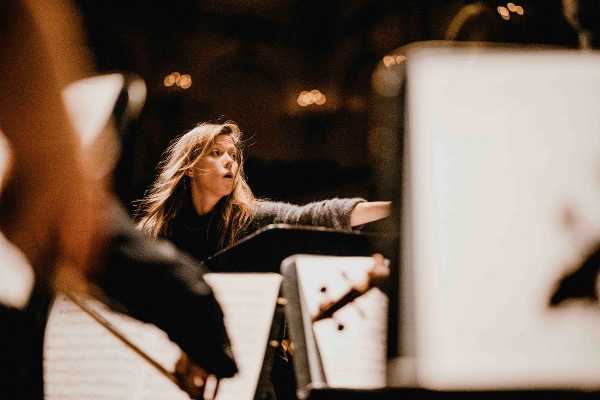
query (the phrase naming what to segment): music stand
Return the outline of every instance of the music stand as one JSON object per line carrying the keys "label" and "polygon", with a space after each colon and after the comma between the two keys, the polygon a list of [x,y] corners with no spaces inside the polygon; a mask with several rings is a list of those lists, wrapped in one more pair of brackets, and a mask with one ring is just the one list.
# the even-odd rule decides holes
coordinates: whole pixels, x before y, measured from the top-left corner
{"label": "music stand", "polygon": [[281,262],[287,257],[294,254],[308,254],[350,256],[370,255],[374,252],[373,241],[382,235],[357,231],[341,231],[323,227],[303,226],[284,224],[272,224],[262,228],[233,245],[222,250],[204,261],[210,270],[218,272],[279,272]]}

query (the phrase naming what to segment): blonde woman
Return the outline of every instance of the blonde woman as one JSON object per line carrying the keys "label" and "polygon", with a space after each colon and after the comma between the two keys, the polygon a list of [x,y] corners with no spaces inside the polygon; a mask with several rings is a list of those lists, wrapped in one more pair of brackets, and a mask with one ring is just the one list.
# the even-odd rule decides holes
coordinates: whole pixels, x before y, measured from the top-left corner
{"label": "blonde woman", "polygon": [[345,199],[331,199],[300,206],[286,203],[258,200],[254,196],[244,177],[241,132],[237,124],[231,120],[221,123],[202,123],[175,140],[168,149],[160,166],[160,172],[153,185],[138,207],[139,228],[151,237],[161,237],[169,239],[181,249],[200,260],[205,259],[220,249],[233,244],[241,238],[266,225],[273,223],[281,223],[323,226],[345,230],[388,216],[391,206],[390,202],[367,202],[361,198]]}

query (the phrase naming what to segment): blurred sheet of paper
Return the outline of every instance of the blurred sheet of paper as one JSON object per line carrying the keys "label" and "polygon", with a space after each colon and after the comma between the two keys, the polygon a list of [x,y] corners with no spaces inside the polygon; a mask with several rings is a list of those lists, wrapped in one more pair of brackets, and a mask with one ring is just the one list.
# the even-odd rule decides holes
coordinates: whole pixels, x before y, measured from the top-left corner
{"label": "blurred sheet of paper", "polygon": [[600,63],[600,54],[560,51],[432,48],[416,48],[408,54],[409,181],[405,208],[411,211],[403,234],[413,256],[405,266],[404,276],[414,276],[414,342],[421,385],[439,388],[600,387],[600,306],[593,302],[577,302],[553,309],[547,305],[557,282],[600,238]]}

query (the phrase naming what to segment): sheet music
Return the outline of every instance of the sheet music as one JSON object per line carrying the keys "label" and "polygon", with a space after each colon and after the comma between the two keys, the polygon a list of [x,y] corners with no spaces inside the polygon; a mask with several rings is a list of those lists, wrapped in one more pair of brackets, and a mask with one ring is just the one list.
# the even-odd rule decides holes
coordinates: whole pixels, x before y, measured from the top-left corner
{"label": "sheet music", "polygon": [[[189,398],[178,387],[164,377],[66,298],[58,296],[51,310],[46,333],[44,362],[46,398],[50,400],[88,399],[114,400],[157,399],[181,400]],[[208,274],[204,277],[212,287],[224,311],[226,324],[240,372],[235,377],[222,380],[217,400],[253,398],[263,361],[281,277],[276,274]],[[174,365],[180,354],[180,349],[167,338],[166,334],[151,324],[146,324],[114,312],[97,302],[89,301],[91,306],[133,342],[170,371],[174,371]]]}
{"label": "sheet music", "polygon": [[[156,392],[157,397],[163,395],[173,399],[187,399],[186,395],[173,384],[164,378],[136,354],[122,343],[65,297],[59,295],[53,304],[48,323],[45,344],[44,365],[46,398],[50,400],[85,399],[136,399],[147,381],[165,381],[166,385],[161,385],[161,391]],[[167,368],[171,370],[179,354],[178,348],[170,342],[164,333],[152,325],[143,323],[111,311],[98,302],[89,300],[88,304],[116,327],[138,346],[161,362]]]}
{"label": "sheet music", "polygon": [[282,277],[273,273],[224,273],[222,274],[208,274],[204,277],[213,288],[225,315],[225,324],[228,330],[239,371],[235,378],[223,380],[219,389],[218,400],[232,400],[253,399],[264,357]]}
{"label": "sheet music", "polygon": [[[332,387],[359,388],[376,388],[385,386],[386,367],[387,319],[387,297],[377,289],[371,289],[369,292],[337,311],[332,319],[324,319],[313,324],[314,334],[319,350],[327,384]],[[303,255],[295,257],[296,267],[303,306],[311,317],[317,314],[320,302],[338,299],[356,283],[366,280],[367,272],[374,264],[371,257],[344,257]],[[326,292],[321,290],[326,286]]]}

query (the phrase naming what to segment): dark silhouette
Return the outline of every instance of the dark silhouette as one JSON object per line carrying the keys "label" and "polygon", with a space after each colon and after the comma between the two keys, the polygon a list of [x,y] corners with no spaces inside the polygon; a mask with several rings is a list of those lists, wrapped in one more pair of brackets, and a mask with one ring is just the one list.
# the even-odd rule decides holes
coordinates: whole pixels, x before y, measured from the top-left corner
{"label": "dark silhouette", "polygon": [[596,283],[600,269],[600,244],[586,257],[582,264],[578,266],[564,276],[559,282],[556,289],[552,295],[550,301],[550,306],[556,306],[569,299],[586,299],[594,302],[598,301],[598,295],[596,289]]}

